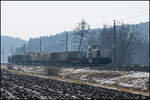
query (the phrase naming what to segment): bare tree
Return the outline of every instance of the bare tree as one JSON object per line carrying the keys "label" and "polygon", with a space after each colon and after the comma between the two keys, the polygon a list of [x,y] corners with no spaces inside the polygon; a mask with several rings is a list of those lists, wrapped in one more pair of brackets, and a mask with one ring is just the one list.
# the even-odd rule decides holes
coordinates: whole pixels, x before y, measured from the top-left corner
{"label": "bare tree", "polygon": [[[125,25],[123,24],[120,26],[116,26],[116,53],[117,53],[116,56],[117,64],[121,64],[130,63],[132,60],[132,54],[133,56],[136,52],[137,54],[137,50],[141,49],[142,45],[143,37],[144,37],[142,33],[139,31],[137,31],[136,27],[131,29],[130,29],[129,25]],[[113,27],[109,28],[106,26],[105,26],[100,33],[100,41],[102,42],[100,42],[102,46],[106,48],[110,48],[110,49],[112,48],[113,40]],[[111,49],[111,53],[113,56],[113,53]]]}
{"label": "bare tree", "polygon": [[90,28],[90,27],[84,20],[84,19],[79,23],[78,24],[78,25],[75,29],[75,35],[77,36],[79,40],[79,44],[78,51],[81,52],[81,47],[84,37],[86,37],[89,33],[88,32]]}
{"label": "bare tree", "polygon": [[103,29],[100,31],[99,38],[99,43],[102,47],[107,48],[112,48],[113,38],[113,29],[114,28],[110,27],[111,28],[107,27],[107,25],[104,25]]}
{"label": "bare tree", "polygon": [[86,47],[93,45],[99,45],[99,41],[98,38],[100,29],[96,29],[94,30],[90,30],[89,33],[88,37],[86,41],[88,41],[86,43]]}
{"label": "bare tree", "polygon": [[122,64],[123,62],[125,63],[129,62],[128,63],[132,62],[132,55],[136,54],[138,50],[140,50],[142,48],[142,44],[144,37],[144,35],[139,31],[137,31],[136,26],[134,30],[133,27],[131,30],[130,27],[126,25],[122,24],[119,28],[118,26],[117,37],[117,47],[116,45],[117,49],[116,47],[117,51],[117,58],[118,64]]}

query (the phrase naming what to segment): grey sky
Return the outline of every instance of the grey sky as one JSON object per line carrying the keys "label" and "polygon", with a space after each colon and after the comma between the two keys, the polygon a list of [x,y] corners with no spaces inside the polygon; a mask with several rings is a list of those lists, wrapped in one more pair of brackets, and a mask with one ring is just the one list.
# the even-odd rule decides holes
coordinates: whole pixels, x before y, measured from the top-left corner
{"label": "grey sky", "polygon": [[91,26],[91,28],[97,28],[102,27],[103,24],[113,25],[113,21],[111,20],[115,19],[119,22],[124,21],[122,22],[132,24],[138,23],[144,21],[144,22],[149,20],[149,2],[147,1],[105,1],[107,2],[101,1],[69,1],[71,2],[65,1],[19,1],[21,2],[15,1],[2,1],[1,4],[1,27],[2,31],[1,35],[4,35],[18,37],[27,40],[31,37],[38,37],[41,35],[52,35],[60,32],[73,30],[77,24],[82,20],[80,19],[85,19]]}

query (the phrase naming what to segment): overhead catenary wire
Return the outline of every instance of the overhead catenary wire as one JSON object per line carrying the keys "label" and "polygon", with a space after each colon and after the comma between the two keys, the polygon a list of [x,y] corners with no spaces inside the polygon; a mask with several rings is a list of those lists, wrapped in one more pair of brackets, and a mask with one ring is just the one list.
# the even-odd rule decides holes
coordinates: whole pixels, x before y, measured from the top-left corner
{"label": "overhead catenary wire", "polygon": [[[136,16],[124,17],[124,18],[115,18],[116,21],[116,24],[120,24],[120,25],[124,23],[124,24],[127,24],[125,21],[127,20],[129,21],[129,20],[138,20],[137,22],[140,23],[140,22],[145,22],[143,21],[144,20],[146,19],[146,21],[149,21],[149,17],[147,15],[150,15],[146,13],[140,14],[140,15],[136,15]],[[113,25],[113,20],[104,21],[103,23],[106,24],[107,26],[112,26]],[[143,16],[146,16],[145,18],[139,18]],[[128,24],[129,24],[129,23]]]}
{"label": "overhead catenary wire", "polygon": [[[144,14],[142,14],[134,16],[123,18],[118,18],[121,19],[126,20],[135,18],[139,18],[139,17],[147,15],[145,12]],[[149,15],[149,14],[148,13],[148,15]]]}

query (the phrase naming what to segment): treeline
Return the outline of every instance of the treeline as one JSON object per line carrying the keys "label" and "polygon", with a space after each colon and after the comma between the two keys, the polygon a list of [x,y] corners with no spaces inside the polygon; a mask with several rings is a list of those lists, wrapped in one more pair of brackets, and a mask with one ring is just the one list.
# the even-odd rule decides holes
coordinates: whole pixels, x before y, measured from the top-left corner
{"label": "treeline", "polygon": [[[87,22],[86,23],[83,19],[73,31],[66,31],[55,35],[53,36],[42,36],[41,39],[41,51],[44,52],[49,52],[47,51],[56,52],[65,51],[66,49],[66,32],[67,32],[68,42],[68,51],[86,51],[88,46],[91,45],[98,45],[104,48],[110,49],[111,54],[110,52],[112,59],[113,57],[113,48],[114,34],[114,30],[113,26],[110,26],[104,25],[104,27],[100,29],[101,28],[95,29],[91,29]],[[115,30],[116,36],[116,60],[117,64],[142,64],[147,65],[149,64],[148,60],[149,56],[149,22],[145,22],[147,23],[142,23],[134,25],[125,25],[127,24],[116,25],[116,32]],[[31,38],[26,45],[24,45],[21,47],[16,49],[15,54],[21,54],[25,52],[40,52],[40,38]]]}
{"label": "treeline", "polygon": [[8,56],[12,55],[12,51],[16,50],[15,49],[15,48],[19,48],[20,47],[25,43],[27,43],[27,41],[21,39],[8,36],[1,36],[1,63],[4,63],[2,62],[7,63],[8,57]]}

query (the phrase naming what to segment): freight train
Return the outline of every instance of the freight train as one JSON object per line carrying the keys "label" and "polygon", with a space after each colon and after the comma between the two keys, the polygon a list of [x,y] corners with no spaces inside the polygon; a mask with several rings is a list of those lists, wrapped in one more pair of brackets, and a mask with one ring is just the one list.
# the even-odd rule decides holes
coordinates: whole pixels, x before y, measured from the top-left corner
{"label": "freight train", "polygon": [[19,55],[13,55],[8,57],[8,61],[10,64],[14,64],[29,65],[95,65],[104,64],[108,64],[112,63],[112,59],[111,59],[109,50],[107,49],[102,48],[98,46],[93,45],[88,47],[87,52],[67,51],[69,52],[55,52],[39,53],[27,53]]}

